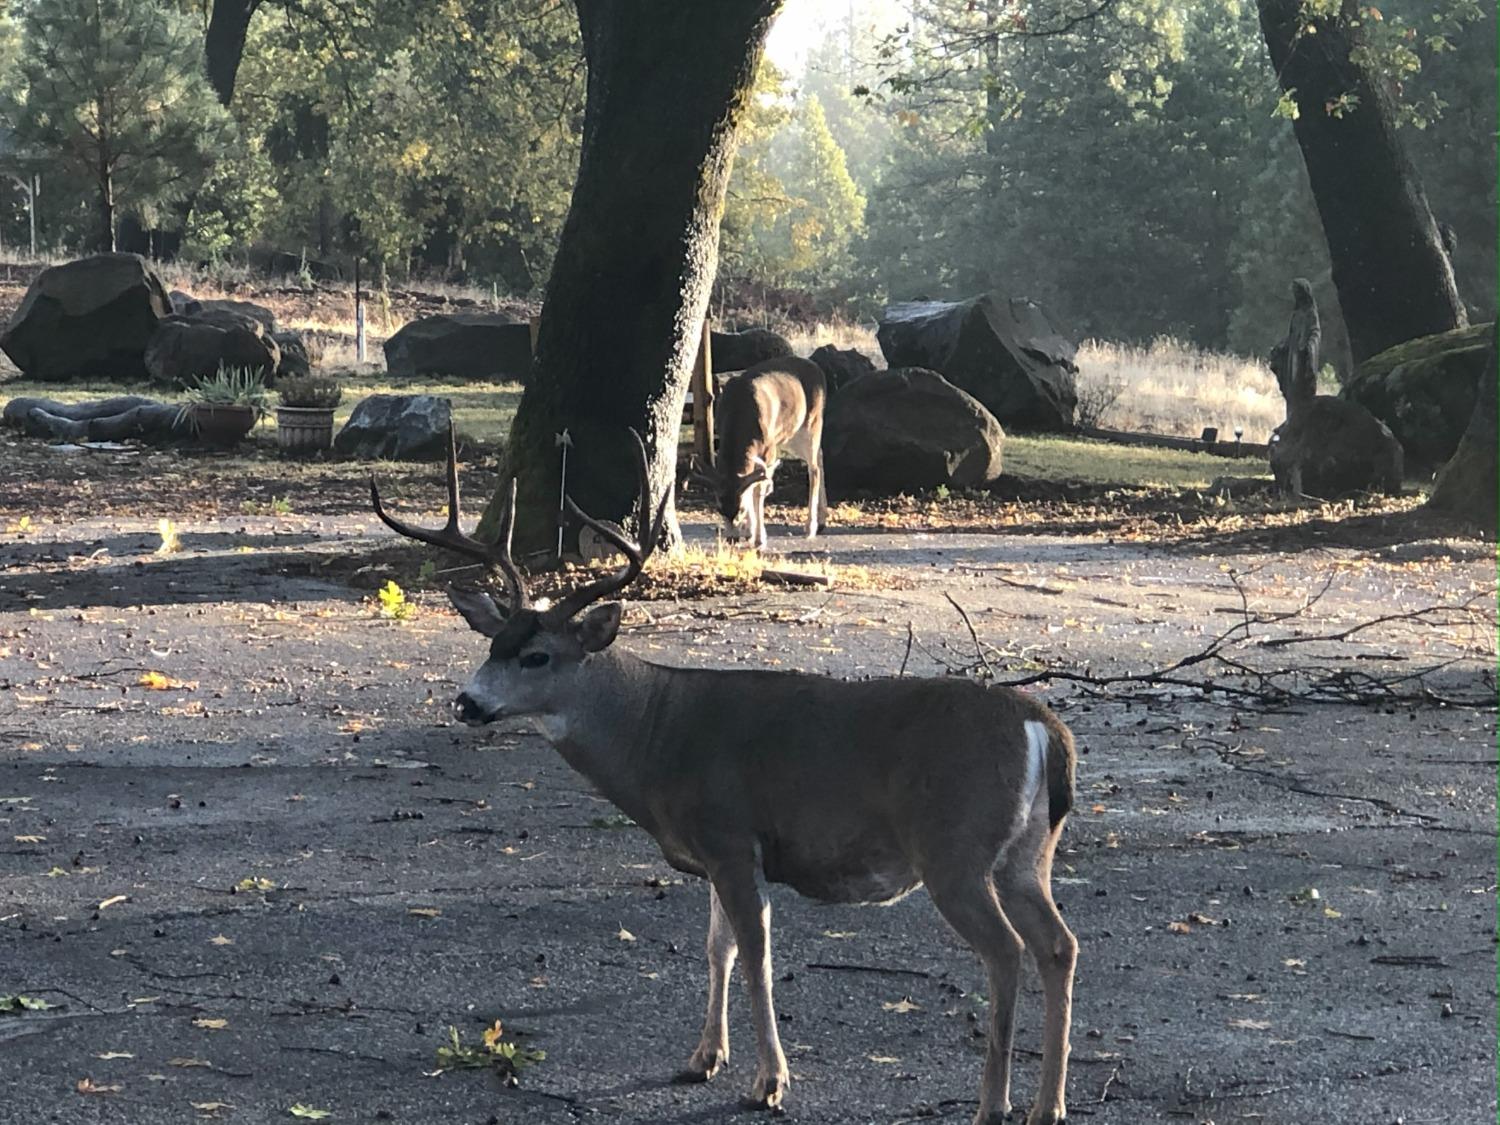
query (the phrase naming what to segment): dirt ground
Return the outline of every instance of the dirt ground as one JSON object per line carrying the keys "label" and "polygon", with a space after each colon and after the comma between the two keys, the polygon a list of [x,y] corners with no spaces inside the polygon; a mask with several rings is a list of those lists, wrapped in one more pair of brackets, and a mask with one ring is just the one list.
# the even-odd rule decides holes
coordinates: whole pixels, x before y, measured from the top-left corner
{"label": "dirt ground", "polygon": [[[709,1122],[757,1119],[738,1105],[754,1069],[746,1003],[735,989],[732,1068],[704,1088],[670,1084],[698,1037],[706,899],[525,727],[473,730],[454,724],[446,705],[484,649],[365,511],[363,472],[178,454],[65,456],[0,436],[0,998],[27,996],[48,1006],[0,1014],[0,1122],[287,1122],[321,1109],[335,1122]],[[914,519],[900,507],[857,514],[810,550],[885,580],[829,590],[734,588],[724,595],[631,602],[625,644],[664,663],[799,667],[842,676],[934,675],[986,665],[1002,681],[1050,671],[1094,676],[1033,684],[1079,736],[1078,798],[1056,866],[1056,895],[1080,941],[1069,1117],[1082,1122],[1479,1123],[1496,1118],[1494,546],[1408,511],[1208,526],[1169,504],[1060,497],[966,502],[963,520]],[[785,1118],[800,1122],[968,1121],[976,1100],[984,1006],[980,968],[920,894],[889,908],[821,907],[774,889],[778,1010],[794,1078]],[[547,1054],[510,1089],[488,1072],[438,1070],[450,1026],[471,1044],[498,1018],[508,1038]],[[1037,1083],[1041,994],[1029,976],[1018,1022],[1015,1100],[1024,1108]],[[1250,638],[1156,682],[1099,680],[1166,668],[1238,625]],[[395,573],[417,605],[405,621],[380,616],[370,590]],[[795,558],[809,548],[780,509],[772,548]],[[182,550],[159,555],[161,518],[173,520]],[[412,491],[431,467],[389,471]],[[712,535],[700,514],[689,538]]]}

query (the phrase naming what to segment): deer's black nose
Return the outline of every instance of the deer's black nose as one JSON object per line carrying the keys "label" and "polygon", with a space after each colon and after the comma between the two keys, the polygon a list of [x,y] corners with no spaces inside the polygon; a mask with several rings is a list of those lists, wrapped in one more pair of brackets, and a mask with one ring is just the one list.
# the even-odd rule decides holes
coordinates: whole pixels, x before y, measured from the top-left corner
{"label": "deer's black nose", "polygon": [[488,721],[488,716],[485,711],[473,697],[466,692],[459,695],[454,702],[453,707],[458,717],[465,723],[478,724]]}

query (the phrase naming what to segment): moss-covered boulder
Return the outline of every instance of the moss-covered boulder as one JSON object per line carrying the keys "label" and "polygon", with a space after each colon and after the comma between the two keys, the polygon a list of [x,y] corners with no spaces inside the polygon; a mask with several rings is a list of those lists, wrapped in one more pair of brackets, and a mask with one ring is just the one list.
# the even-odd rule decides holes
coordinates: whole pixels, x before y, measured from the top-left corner
{"label": "moss-covered boulder", "polygon": [[1364,361],[1340,396],[1361,405],[1391,428],[1412,464],[1434,466],[1449,460],[1458,445],[1473,411],[1480,373],[1484,368],[1491,329],[1489,323],[1411,340]]}

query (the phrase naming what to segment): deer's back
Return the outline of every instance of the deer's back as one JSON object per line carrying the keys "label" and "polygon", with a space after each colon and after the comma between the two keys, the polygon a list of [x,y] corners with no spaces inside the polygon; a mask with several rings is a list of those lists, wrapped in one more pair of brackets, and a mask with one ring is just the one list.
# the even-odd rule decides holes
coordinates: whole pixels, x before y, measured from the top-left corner
{"label": "deer's back", "polygon": [[820,368],[809,360],[798,357],[777,357],[757,364],[730,379],[721,391],[717,408],[723,423],[721,442],[727,450],[763,445],[775,450],[811,421],[820,429],[826,398],[826,381]]}

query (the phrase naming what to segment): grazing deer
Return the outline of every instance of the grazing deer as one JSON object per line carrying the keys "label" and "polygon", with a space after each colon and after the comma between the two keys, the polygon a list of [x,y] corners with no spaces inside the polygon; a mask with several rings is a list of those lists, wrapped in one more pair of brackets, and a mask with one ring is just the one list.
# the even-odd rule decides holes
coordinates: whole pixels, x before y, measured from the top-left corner
{"label": "grazing deer", "polygon": [[718,509],[725,522],[726,534],[734,538],[739,524],[748,521],[748,537],[754,546],[763,550],[767,541],[764,513],[765,502],[771,491],[780,453],[784,449],[806,463],[809,479],[808,537],[812,539],[826,522],[827,500],[823,474],[821,440],[827,394],[825,375],[815,363],[798,357],[778,357],[756,364],[728,380],[716,399],[720,441],[717,454],[717,475],[707,481],[716,493]]}
{"label": "grazing deer", "polygon": [[891,903],[925,883],[936,908],[981,958],[988,976],[990,1026],[976,1123],[1000,1122],[1008,1112],[1014,1014],[1023,948],[1036,959],[1046,998],[1040,1090],[1027,1125],[1051,1125],[1062,1120],[1076,941],[1053,904],[1049,885],[1054,852],[1073,797],[1074,749],[1069,731],[1046,706],[1019,692],[946,677],[847,682],[804,673],[679,668],[646,662],[615,644],[621,621],[620,603],[594,604],[622,591],[636,578],[661,534],[666,498],[652,510],[644,449],[638,440],[640,545],[567,502],[568,513],[613,544],[628,561],[620,571],[573,590],[550,608],[535,608],[510,553],[515,485],[512,481],[496,545],[484,545],[460,531],[456,457],[449,451],[447,525],[437,530],[413,526],[385,512],[372,477],[372,500],[378,517],[400,534],[481,560],[499,571],[507,590],[503,607],[483,593],[449,593],[470,626],[490,639],[489,655],[454,702],[458,717],[472,725],[529,716],[566,761],[653,837],[674,869],[709,879],[708,1001],[705,1025],[683,1078],[707,1081],[728,1061],[728,980],[738,954],[748,984],[758,1057],[750,1098],[762,1108],[780,1105],[790,1080],[773,1010],[769,904],[760,880],[787,884],[818,901],[846,903]]}

